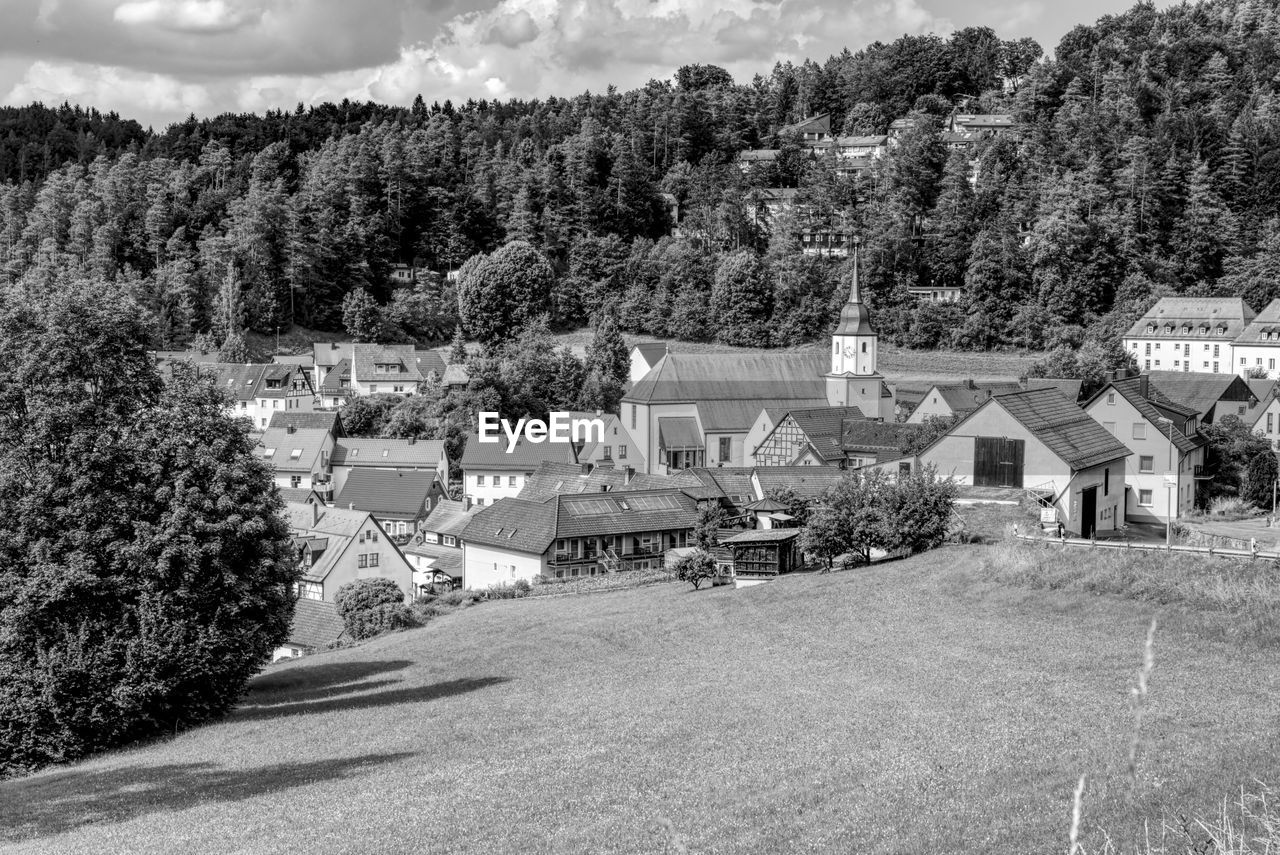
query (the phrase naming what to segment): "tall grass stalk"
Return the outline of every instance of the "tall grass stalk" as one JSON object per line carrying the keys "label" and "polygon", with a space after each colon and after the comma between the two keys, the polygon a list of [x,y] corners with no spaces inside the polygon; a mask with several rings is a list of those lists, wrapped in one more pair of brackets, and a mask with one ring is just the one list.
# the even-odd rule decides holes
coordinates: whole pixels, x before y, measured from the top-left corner
{"label": "tall grass stalk", "polygon": [[1138,672],[1136,686],[1131,689],[1131,700],[1133,708],[1134,722],[1133,732],[1129,750],[1128,769],[1130,777],[1132,795],[1136,803],[1138,792],[1138,755],[1141,739],[1141,730],[1147,704],[1150,675],[1154,667],[1154,640],[1158,622],[1157,617],[1153,616],[1144,644],[1143,663]]}

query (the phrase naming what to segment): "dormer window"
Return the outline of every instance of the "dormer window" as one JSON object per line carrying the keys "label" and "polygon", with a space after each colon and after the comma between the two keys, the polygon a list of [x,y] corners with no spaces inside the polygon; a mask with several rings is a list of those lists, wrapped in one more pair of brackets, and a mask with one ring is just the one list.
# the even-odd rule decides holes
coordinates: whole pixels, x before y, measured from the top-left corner
{"label": "dormer window", "polygon": [[1156,328],[1154,324],[1148,324],[1146,330],[1147,333],[1154,333]]}
{"label": "dormer window", "polygon": [[273,457],[277,449],[273,447],[269,447],[264,450],[262,457],[265,459],[269,459]]}
{"label": "dormer window", "polygon": [[290,460],[299,460],[302,454],[302,448],[296,448],[291,450],[290,456]]}
{"label": "dormer window", "polygon": [[1202,335],[1207,335],[1209,331],[1208,325],[1202,324],[1199,328],[1199,333]]}

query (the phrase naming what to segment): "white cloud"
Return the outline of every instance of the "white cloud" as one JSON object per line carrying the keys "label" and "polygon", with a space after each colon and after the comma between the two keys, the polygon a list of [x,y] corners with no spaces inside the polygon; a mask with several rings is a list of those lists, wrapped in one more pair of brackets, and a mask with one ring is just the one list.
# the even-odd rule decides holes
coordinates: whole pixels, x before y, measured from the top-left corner
{"label": "white cloud", "polygon": [[202,33],[228,32],[262,18],[262,10],[254,8],[238,8],[223,0],[132,0],[113,9],[113,20],[129,25],[152,25],[164,29],[181,32]]}

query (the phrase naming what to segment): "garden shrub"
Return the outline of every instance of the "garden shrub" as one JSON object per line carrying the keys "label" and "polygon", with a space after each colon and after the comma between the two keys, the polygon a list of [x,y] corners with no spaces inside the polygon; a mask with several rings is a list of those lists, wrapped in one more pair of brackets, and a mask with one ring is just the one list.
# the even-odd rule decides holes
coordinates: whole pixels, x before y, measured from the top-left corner
{"label": "garden shrub", "polygon": [[394,631],[410,628],[416,625],[412,610],[402,603],[382,603],[371,608],[348,612],[344,617],[344,622],[347,632],[353,639],[363,640]]}
{"label": "garden shrub", "polygon": [[356,640],[371,638],[382,633],[414,626],[413,613],[404,603],[404,594],[394,580],[378,577],[370,577],[355,580],[342,586],[335,595],[335,605],[349,635]]}

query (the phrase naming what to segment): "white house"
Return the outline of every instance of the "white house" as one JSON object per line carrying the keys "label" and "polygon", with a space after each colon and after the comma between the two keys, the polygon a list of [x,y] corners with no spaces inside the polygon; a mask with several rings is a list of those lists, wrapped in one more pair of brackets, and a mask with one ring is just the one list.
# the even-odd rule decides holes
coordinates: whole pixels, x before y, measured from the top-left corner
{"label": "white house", "polygon": [[449,477],[449,462],[444,441],[434,440],[340,437],[334,441],[331,461],[334,490],[342,491],[351,472],[357,469],[370,469],[400,471],[426,470],[433,471],[441,484],[447,484]]}
{"label": "white house", "polygon": [[288,503],[286,509],[303,573],[299,586],[299,598],[332,601],[341,586],[358,578],[380,577],[392,579],[406,595],[414,594],[413,569],[397,546],[369,512],[322,507],[316,504]]}
{"label": "white house", "polygon": [[1123,345],[1142,370],[1236,374],[1236,365],[1233,349],[1235,341],[1255,318],[1256,312],[1238,297],[1210,298],[1166,297],[1161,299],[1142,318],[1135,322],[1123,339]]}
{"label": "white house", "polygon": [[503,498],[515,498],[525,486],[527,480],[544,462],[577,463],[577,450],[573,443],[541,442],[532,444],[522,435],[509,451],[505,435],[497,443],[481,443],[474,434],[468,439],[460,464],[463,471],[463,500],[472,505],[488,506]]}
{"label": "white house", "polygon": [[1133,452],[1074,403],[1055,389],[1036,389],[992,397],[919,454],[920,465],[935,465],[940,477],[952,477],[964,485],[1014,488],[1031,491],[1056,510],[1065,530],[1084,537],[1118,528],[1123,521],[1125,494],[1125,460]]}
{"label": "white house", "polygon": [[331,463],[335,440],[330,430],[318,428],[300,429],[291,426],[265,429],[254,451],[255,456],[273,466],[275,484],[282,488],[316,490],[324,499],[331,499]]}
{"label": "white house", "polygon": [[1265,372],[1266,379],[1273,380],[1280,378],[1278,363],[1280,359],[1280,298],[1273,301],[1254,317],[1232,343],[1234,371],[1243,376],[1251,372],[1256,375]]}
{"label": "white house", "polygon": [[1151,385],[1147,376],[1111,381],[1084,405],[1084,410],[1133,453],[1125,461],[1125,520],[1162,523],[1184,516],[1194,508],[1197,478],[1201,476],[1207,442],[1199,434],[1199,420],[1195,409],[1174,402]]}

